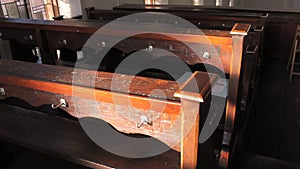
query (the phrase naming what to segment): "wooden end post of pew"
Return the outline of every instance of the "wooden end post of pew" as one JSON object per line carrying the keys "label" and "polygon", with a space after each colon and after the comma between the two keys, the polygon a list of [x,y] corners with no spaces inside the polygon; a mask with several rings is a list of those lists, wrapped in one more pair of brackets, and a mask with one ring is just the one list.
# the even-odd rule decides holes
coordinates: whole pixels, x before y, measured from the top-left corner
{"label": "wooden end post of pew", "polygon": [[205,73],[200,72],[196,72],[192,74],[189,78],[180,88],[174,95],[181,98],[182,110],[181,122],[182,126],[181,137],[181,169],[193,169],[197,167],[198,145],[199,129],[200,117],[199,113],[200,109],[200,103],[205,101],[211,91],[211,87],[216,81],[218,76],[213,74],[209,75],[209,76]]}
{"label": "wooden end post of pew", "polygon": [[229,157],[230,151],[230,145],[232,140],[232,134],[234,127],[235,117],[237,109],[236,104],[237,104],[238,92],[239,82],[241,70],[243,51],[243,44],[244,38],[248,33],[250,26],[249,24],[243,24],[237,23],[235,25],[230,33],[232,36],[232,45],[233,51],[231,59],[230,75],[229,82],[228,91],[228,95],[226,107],[226,111],[225,124],[223,139],[223,146],[220,154],[219,165],[225,168],[228,168]]}

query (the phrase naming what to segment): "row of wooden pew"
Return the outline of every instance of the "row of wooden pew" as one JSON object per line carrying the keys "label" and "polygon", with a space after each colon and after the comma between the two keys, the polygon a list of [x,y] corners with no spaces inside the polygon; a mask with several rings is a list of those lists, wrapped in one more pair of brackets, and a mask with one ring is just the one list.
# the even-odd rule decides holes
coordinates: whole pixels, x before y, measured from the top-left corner
{"label": "row of wooden pew", "polygon": [[[124,11],[89,10],[89,16],[98,16],[90,19],[99,19],[103,20],[74,20],[44,21],[20,19],[0,19],[0,37],[4,40],[10,40],[14,60],[34,62],[40,57],[42,64],[1,60],[1,99],[6,99],[17,97],[36,107],[46,104],[52,104],[60,108],[76,118],[92,118],[104,120],[121,132],[145,134],[156,138],[172,148],[172,149],[181,153],[180,160],[177,155],[171,155],[167,154],[155,160],[151,159],[143,159],[156,165],[163,164],[158,168],[196,168],[198,160],[203,158],[198,151],[198,136],[203,122],[201,118],[207,115],[208,111],[200,102],[209,102],[212,86],[218,76],[213,76],[212,80],[207,79],[208,75],[196,71],[204,71],[202,64],[214,66],[220,59],[229,82],[226,102],[225,119],[219,127],[224,133],[223,143],[220,160],[221,165],[228,166],[229,153],[233,153],[232,149],[237,129],[245,126],[234,126],[235,121],[243,120],[240,115],[251,110],[251,104],[254,96],[260,68],[263,30],[265,14],[259,16],[250,14],[240,17],[240,21],[234,20],[232,15],[223,16],[199,15],[192,13],[185,16],[190,16],[204,34],[196,34],[197,29],[183,27],[180,22],[163,14],[152,13],[142,17],[118,21],[123,27],[93,34],[98,30],[104,27],[108,22],[134,12]],[[48,125],[46,119],[51,118],[54,126],[64,125],[62,119],[43,115],[38,112],[15,107],[10,105],[1,104],[1,120],[7,122],[1,123],[1,137],[44,151],[50,152],[60,157],[85,165],[100,169],[102,165],[118,168],[122,167],[147,168],[142,162],[137,160],[131,163],[125,159],[114,158],[118,159],[120,163],[107,159],[102,160],[88,155],[100,153],[88,146],[81,146],[88,141],[71,134],[75,145],[80,146],[79,150],[75,150],[68,146],[64,147],[63,142],[72,141],[65,137],[61,137],[61,133],[68,133],[70,129],[61,130],[54,127],[46,134],[42,131]],[[132,53],[139,50],[146,49],[144,54],[151,56],[152,47],[163,49],[174,53],[192,69],[192,75],[185,79],[181,85],[175,84],[174,79],[164,78],[166,73],[149,71],[141,75],[147,77],[137,77],[136,83],[132,84],[129,97],[133,105],[123,101],[117,102],[112,102],[111,95],[117,95],[120,100],[128,95],[122,83],[117,90],[111,88],[113,73],[121,62]],[[72,76],[77,72],[71,67],[78,66],[74,63],[80,60],[80,53],[85,57],[86,42],[92,35],[101,37],[106,36],[110,38],[96,38],[91,47],[98,49],[106,54],[103,65],[92,70],[82,70],[77,73],[83,77],[75,85],[79,91],[78,96],[72,94]],[[122,111],[132,112],[136,107],[143,113],[136,115],[139,117],[150,112],[155,112],[161,117],[147,126],[142,121],[142,128],[137,128],[138,119],[133,122],[128,122],[115,110],[115,106],[121,107]],[[49,137],[54,143],[41,144],[34,139],[29,139],[25,133],[35,129],[30,123],[35,124],[41,128],[34,137]],[[93,88],[90,77],[98,70],[99,77],[107,80],[95,82],[97,92],[96,101],[88,93]],[[151,89],[167,89],[167,99],[163,100],[157,96],[150,97]],[[161,112],[154,107],[149,107],[147,101],[151,101],[160,104],[166,104],[165,110]],[[20,119],[25,118],[24,126],[16,127],[11,111]],[[153,31],[156,26],[170,26],[175,28],[167,31]],[[133,31],[135,35],[125,39],[120,43],[115,44],[113,39],[130,35]],[[172,60],[161,58],[157,59],[158,63],[162,62],[167,66],[172,66]],[[213,18],[218,18],[226,23],[222,25],[210,25]],[[165,133],[172,123],[175,127],[174,132],[166,137]],[[121,70],[122,78],[129,80],[132,74]],[[189,84],[194,80],[198,86],[197,91],[191,90]],[[125,25],[141,26],[147,30],[131,29]],[[32,113],[39,118],[39,122],[26,117]],[[202,49],[198,53],[189,48],[190,44]],[[177,123],[173,120],[182,116],[186,119]],[[36,56],[32,55],[32,49],[38,49]],[[156,136],[153,131],[156,131],[164,137]],[[79,113],[75,111],[79,104],[80,109]],[[102,105],[108,110],[98,109]],[[182,143],[172,147],[176,141]],[[69,67],[52,66],[54,65],[66,65]],[[106,52],[111,48],[116,52]],[[199,106],[204,113],[199,114]],[[191,131],[180,130],[186,127]],[[208,114],[208,120],[214,120]],[[92,69],[88,67],[78,67],[85,69]],[[169,161],[176,158],[176,162]],[[159,162],[167,160],[164,164]],[[107,19],[106,16],[114,16]],[[60,55],[56,51],[60,49]],[[168,19],[174,20],[169,23]],[[182,72],[178,77],[183,76]],[[149,163],[148,168],[152,167]],[[80,132],[76,130],[71,132]],[[109,111],[109,115],[105,115]]]}
{"label": "row of wooden pew", "polygon": [[[244,124],[242,119],[246,120],[252,107],[259,79],[259,76],[265,52],[263,51],[264,45],[264,39],[266,22],[268,18],[269,14],[267,11],[250,11],[244,12],[240,10],[213,8],[198,7],[182,6],[151,6],[145,5],[125,4],[113,8],[113,10],[99,10],[92,7],[86,9],[88,19],[103,20],[113,20],[127,15],[131,15],[138,12],[146,12],[155,13],[159,12],[171,14],[188,21],[200,29],[208,29],[229,30],[233,27],[235,23],[246,23],[251,25],[250,29],[247,35],[244,39],[243,50],[243,54],[241,74],[238,99],[237,104],[238,118],[241,123]],[[132,17],[132,22],[139,22],[162,23],[173,24],[174,26],[182,24],[180,19],[163,17],[158,14],[157,17],[141,18],[135,17],[137,18]],[[226,136],[227,133],[231,133],[232,125],[227,123],[231,117],[227,113],[224,129],[229,131],[224,134],[226,138],[230,138],[232,136]],[[225,139],[223,141],[226,145],[230,145],[230,139],[225,141]],[[243,125],[238,127],[244,128]]]}

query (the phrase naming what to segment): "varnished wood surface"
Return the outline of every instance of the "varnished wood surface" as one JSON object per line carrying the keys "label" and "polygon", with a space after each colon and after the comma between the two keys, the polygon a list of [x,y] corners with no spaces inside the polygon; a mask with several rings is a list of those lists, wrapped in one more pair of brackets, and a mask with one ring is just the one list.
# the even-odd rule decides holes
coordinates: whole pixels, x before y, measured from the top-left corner
{"label": "varnished wood surface", "polygon": [[[102,72],[92,71],[80,69],[75,69],[66,67],[58,66],[35,64],[24,62],[1,59],[0,62],[0,73],[3,75],[10,76],[21,77],[33,80],[56,83],[86,87],[109,91],[113,90],[113,91],[122,93],[126,93],[139,96],[149,97],[152,90],[156,89],[160,89],[164,91],[168,100],[176,101],[180,101],[179,98],[174,97],[174,93],[178,90],[178,84],[174,81],[160,80],[162,79],[147,78],[136,76],[128,76],[120,74],[115,74],[106,72]],[[114,85],[114,88],[112,89],[112,78],[119,79],[114,81],[115,82],[121,85]],[[127,90],[126,86],[122,85],[122,83],[125,84],[131,83],[131,87]],[[159,99],[164,99],[157,96],[151,96],[151,97]]]}

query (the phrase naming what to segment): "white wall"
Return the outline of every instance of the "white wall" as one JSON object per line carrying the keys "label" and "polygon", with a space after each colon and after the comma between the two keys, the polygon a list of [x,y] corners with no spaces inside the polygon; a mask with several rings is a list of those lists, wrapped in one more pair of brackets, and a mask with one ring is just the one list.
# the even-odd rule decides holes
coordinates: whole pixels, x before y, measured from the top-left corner
{"label": "white wall", "polygon": [[300,9],[300,4],[299,0],[285,0],[285,8],[294,9]]}
{"label": "white wall", "polygon": [[119,0],[119,4],[126,4],[124,3],[131,4],[144,4],[144,0]]}
{"label": "white wall", "polygon": [[284,5],[284,1],[282,0],[268,0],[270,1],[264,0],[248,0],[244,1],[244,3],[245,8],[246,7],[253,8],[276,8],[274,9],[282,8]]}
{"label": "white wall", "polygon": [[193,4],[192,0],[169,0],[169,4],[174,5],[192,5]]}
{"label": "white wall", "polygon": [[81,4],[81,0],[58,0],[58,4],[60,13],[60,15],[64,15],[65,18],[70,18],[76,16],[81,15],[83,14]]}
{"label": "white wall", "polygon": [[300,8],[300,4],[299,0],[239,0],[238,2],[238,6],[247,8],[251,8],[268,9],[298,9]]}
{"label": "white wall", "polygon": [[[237,6],[248,8],[253,8],[272,9],[281,9],[286,8],[295,9],[300,8],[300,0],[235,0],[235,4],[237,4]],[[90,7],[94,7],[97,9],[112,9],[112,7],[122,4],[126,3],[137,4],[143,4],[145,0],[58,0],[61,1],[72,1],[72,4],[80,4],[80,1],[82,7],[80,11],[78,6],[74,7],[74,12],[72,12],[72,16],[79,15],[79,13],[83,14],[85,17],[85,8]],[[193,0],[169,0],[169,4],[186,5],[192,5]],[[197,0],[202,3],[201,4],[214,6],[216,4],[216,0]]]}
{"label": "white wall", "polygon": [[215,6],[216,2],[216,0],[204,0],[204,5],[213,6]]}

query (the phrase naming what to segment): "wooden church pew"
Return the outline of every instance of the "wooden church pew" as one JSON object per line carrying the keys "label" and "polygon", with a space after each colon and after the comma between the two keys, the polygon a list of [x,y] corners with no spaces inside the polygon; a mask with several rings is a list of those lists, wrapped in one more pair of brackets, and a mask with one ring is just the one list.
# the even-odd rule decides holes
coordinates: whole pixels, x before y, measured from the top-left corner
{"label": "wooden church pew", "polygon": [[[213,30],[203,30],[204,35],[185,34],[180,32],[171,32],[177,39],[181,39],[182,42],[199,44],[202,48],[210,52],[210,57],[199,59],[199,57],[194,55],[188,51],[183,53],[181,52],[177,55],[189,65],[193,65],[201,63],[209,64],[213,65],[219,56],[224,66],[225,73],[229,74],[229,85],[225,127],[228,133],[232,133],[237,105],[240,101],[238,97],[238,88],[240,80],[240,75],[246,71],[242,71],[242,60],[244,45],[244,37],[247,36],[250,26],[246,24],[236,24],[231,31]],[[43,44],[46,44],[41,51],[47,51],[43,56],[44,63],[53,64],[55,63],[55,58],[52,51],[50,49],[54,50],[57,45],[68,46],[73,49],[76,49],[81,46],[84,40],[83,36],[85,37],[89,36],[105,24],[105,22],[83,21],[74,21],[70,20],[66,21],[49,21],[13,20],[7,19],[1,21],[5,23],[0,26],[8,29],[12,27],[16,27],[19,29],[34,28],[40,31],[45,41]],[[138,46],[133,45],[139,49],[149,46],[149,41],[153,42],[154,41],[156,45],[165,42],[168,44],[178,43],[168,36],[164,36],[158,35],[165,32],[157,32],[159,34],[141,34],[125,40],[127,45],[119,46],[122,50],[131,49],[133,42],[132,41],[138,42]],[[128,30],[113,30],[109,32],[111,36],[115,36],[124,35],[124,31],[128,33]],[[52,40],[49,35],[52,32],[62,36],[56,36],[61,39]],[[211,52],[209,47],[210,45],[217,46],[218,51],[217,53]],[[156,24],[142,23],[140,24],[146,24],[146,27],[150,30],[157,25]],[[229,139],[226,144],[230,144],[231,140]],[[106,42],[107,46],[110,46],[110,42]],[[186,52],[188,55],[193,57],[186,57]],[[208,37],[211,42],[206,41]],[[69,40],[64,38],[71,38],[68,44]],[[182,45],[178,49],[182,48]],[[186,50],[190,50],[187,47]],[[244,78],[249,78],[248,76]]]}
{"label": "wooden church pew", "polygon": [[[138,133],[151,136],[160,140],[172,149],[181,153],[181,162],[177,161],[167,161],[168,164],[161,162],[169,158],[166,153],[166,159],[153,161],[154,165],[163,166],[166,168],[174,168],[174,164],[180,164],[180,168],[196,168],[197,163],[199,122],[199,113],[200,103],[205,101],[210,92],[212,83],[214,83],[218,76],[213,74],[209,78],[207,73],[196,72],[184,83],[180,86],[175,82],[157,79],[152,79],[141,77],[135,77],[132,81],[130,76],[84,70],[76,70],[71,68],[22,62],[7,60],[0,60],[1,70],[1,99],[13,97],[19,98],[36,107],[45,104],[51,104],[55,105],[59,104],[61,99],[65,99],[66,106],[60,105],[60,108],[77,118],[91,118],[104,120],[118,130],[125,133]],[[95,150],[90,150],[91,144],[84,138],[75,136],[78,129],[78,123],[70,122],[70,120],[45,115],[38,112],[26,110],[12,106],[1,104],[1,120],[5,123],[1,123],[1,136],[8,139],[21,143],[42,151],[49,151],[60,156],[67,156],[79,160],[84,159],[83,163],[91,164],[95,163],[102,165],[101,160],[89,155],[97,152],[98,148]],[[113,76],[119,76],[126,81],[131,81],[129,94],[124,94],[126,86],[118,86],[118,89],[111,89],[111,85]],[[121,115],[124,111],[133,116],[135,115],[139,117],[147,116],[151,122],[138,127],[139,118],[128,119],[125,115]],[[168,100],[161,101],[159,96],[150,96],[150,92],[154,89],[161,89],[165,91]],[[199,87],[199,93],[194,93],[196,90],[191,89],[187,86],[195,84]],[[96,74],[98,78],[94,87],[91,82],[92,76]],[[70,142],[74,142],[73,144],[79,146],[72,150],[68,144],[64,144]],[[71,80],[75,71],[80,80]],[[125,160],[120,160],[121,165],[124,161],[125,165],[133,165]],[[159,118],[155,119],[150,114],[155,112]],[[161,112],[159,106],[165,104],[165,109]],[[70,135],[73,140],[69,140],[64,135]],[[73,127],[77,129],[73,131],[68,130]],[[157,106],[151,107],[150,102]],[[179,158],[176,154],[173,159]],[[131,103],[126,101],[126,99],[130,99]],[[91,92],[96,94],[94,98]],[[58,144],[52,144],[52,140]],[[89,143],[83,147],[83,143]],[[133,110],[137,108],[140,112]],[[45,137],[47,141],[42,141]],[[137,164],[138,168],[142,167]],[[147,88],[143,87],[147,84]],[[140,82],[143,82],[142,87]],[[32,134],[28,133],[31,130]]]}

